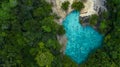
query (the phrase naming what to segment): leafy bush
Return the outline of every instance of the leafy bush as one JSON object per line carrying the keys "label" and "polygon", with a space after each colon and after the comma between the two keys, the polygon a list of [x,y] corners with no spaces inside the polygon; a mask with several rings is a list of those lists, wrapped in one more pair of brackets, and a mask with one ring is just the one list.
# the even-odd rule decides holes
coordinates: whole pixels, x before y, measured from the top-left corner
{"label": "leafy bush", "polygon": [[74,3],[71,5],[72,8],[79,11],[83,8],[84,8],[84,4],[81,2],[80,1],[78,2],[74,1],[76,2],[72,2]]}
{"label": "leafy bush", "polygon": [[66,11],[67,9],[68,11],[69,3],[70,5],[69,1],[65,1],[64,4],[63,2],[61,8]]}

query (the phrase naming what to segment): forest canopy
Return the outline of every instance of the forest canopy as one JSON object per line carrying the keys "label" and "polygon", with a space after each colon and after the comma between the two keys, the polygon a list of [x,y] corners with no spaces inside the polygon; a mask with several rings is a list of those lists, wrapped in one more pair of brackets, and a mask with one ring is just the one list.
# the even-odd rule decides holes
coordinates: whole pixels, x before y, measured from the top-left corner
{"label": "forest canopy", "polygon": [[[106,19],[107,20],[100,21],[102,22],[101,24],[100,31],[103,32],[107,30],[106,27],[107,24],[104,24],[104,22],[108,22],[111,24],[109,24],[112,28],[108,31],[104,39],[103,46],[103,47],[99,49],[89,57],[88,61],[80,65],[78,65],[71,60],[66,56],[59,52],[61,47],[57,40],[56,35],[59,34],[64,34],[64,30],[62,26],[57,24],[54,20],[55,19],[55,15],[52,12],[52,5],[46,2],[44,1],[46,0],[0,0],[0,67],[47,67],[79,67],[77,66],[84,67],[119,67],[120,65],[120,35],[120,21],[120,0],[107,0],[108,16]],[[79,10],[84,6],[81,6],[81,2],[80,4],[73,3],[72,7],[78,10]],[[78,8],[80,5],[81,7],[80,9],[78,9]],[[97,22],[93,22],[94,25]],[[67,8],[65,7],[64,9],[66,10]],[[105,27],[105,30],[101,30],[104,29]]]}

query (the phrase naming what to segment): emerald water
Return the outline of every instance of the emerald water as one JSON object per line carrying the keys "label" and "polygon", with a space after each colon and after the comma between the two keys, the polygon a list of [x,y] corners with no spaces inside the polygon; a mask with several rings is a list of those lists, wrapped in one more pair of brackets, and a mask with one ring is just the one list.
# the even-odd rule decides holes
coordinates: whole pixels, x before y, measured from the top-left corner
{"label": "emerald water", "polygon": [[100,34],[94,29],[90,26],[84,26],[84,27],[80,24],[79,17],[80,13],[79,12],[74,10],[75,11],[73,11],[67,15],[63,22],[63,25],[66,32],[67,39],[68,41],[66,45],[65,54],[68,56],[74,61],[79,64],[83,62],[87,59],[89,54],[94,50],[101,46],[102,41],[103,37],[101,34]]}

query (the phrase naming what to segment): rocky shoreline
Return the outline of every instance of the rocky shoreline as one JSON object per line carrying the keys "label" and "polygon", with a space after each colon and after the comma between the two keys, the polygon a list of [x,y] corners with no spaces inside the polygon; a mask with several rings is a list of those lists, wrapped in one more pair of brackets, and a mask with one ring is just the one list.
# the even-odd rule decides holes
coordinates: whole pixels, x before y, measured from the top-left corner
{"label": "rocky shoreline", "polygon": [[[57,14],[60,18],[61,19],[57,20],[57,23],[61,25],[62,24],[62,20],[66,17],[66,15],[72,11],[73,9],[71,7],[72,3],[76,0],[45,0],[54,6],[52,7],[53,13]],[[105,7],[106,0],[87,0],[84,2],[83,3],[85,7],[86,8],[83,8],[80,12],[80,17],[84,17],[89,16],[93,14],[99,14],[100,12],[107,11],[106,6]],[[69,1],[70,3],[69,7],[67,12],[63,10],[62,10],[61,6],[64,1]],[[77,0],[80,1],[82,0]]]}

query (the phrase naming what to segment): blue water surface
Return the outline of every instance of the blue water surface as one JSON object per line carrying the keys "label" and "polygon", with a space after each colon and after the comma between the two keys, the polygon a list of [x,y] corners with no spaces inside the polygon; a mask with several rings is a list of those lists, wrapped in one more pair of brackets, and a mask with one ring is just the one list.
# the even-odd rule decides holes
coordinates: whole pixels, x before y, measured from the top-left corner
{"label": "blue water surface", "polygon": [[103,37],[101,34],[100,34],[90,26],[83,26],[80,24],[79,17],[80,13],[79,12],[74,10],[75,11],[73,11],[67,15],[63,22],[63,25],[66,32],[66,34],[68,41],[66,47],[65,54],[68,56],[74,61],[79,64],[85,61],[90,53],[94,50],[101,46],[102,41]]}

